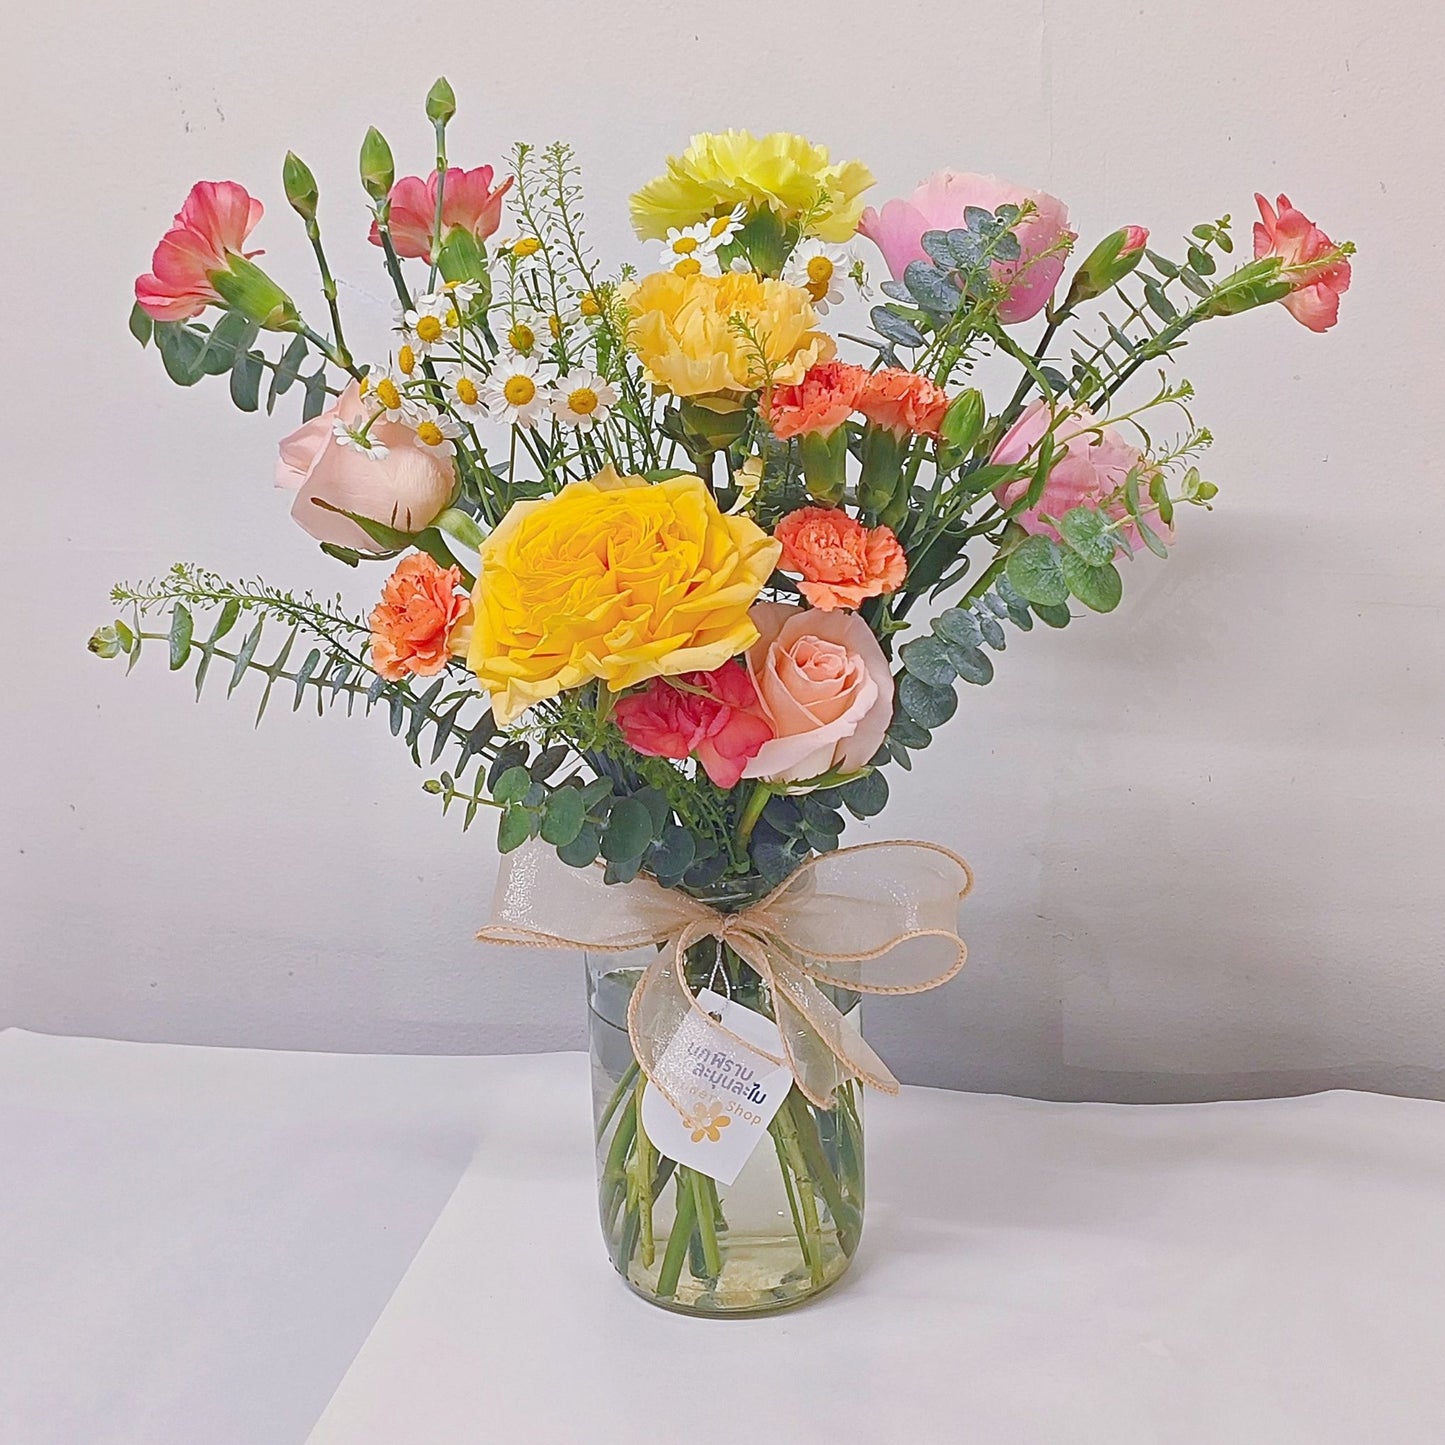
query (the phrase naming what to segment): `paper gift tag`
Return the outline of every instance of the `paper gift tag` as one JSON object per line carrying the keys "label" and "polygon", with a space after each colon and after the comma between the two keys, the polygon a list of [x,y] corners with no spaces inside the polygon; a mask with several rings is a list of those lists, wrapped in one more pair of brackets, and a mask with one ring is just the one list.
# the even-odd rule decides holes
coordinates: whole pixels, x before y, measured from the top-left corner
{"label": "paper gift tag", "polygon": [[[756,1146],[760,1143],[792,1084],[791,1071],[729,1035],[703,1014],[692,1011],[659,1061],[669,1079],[686,1078],[681,1113],[650,1083],[643,1092],[641,1118],[648,1137],[660,1153],[725,1185],[732,1185]],[[725,1028],[761,1049],[780,1056],[783,1044],[775,1022],[706,988],[695,995],[705,1013],[719,1015]]]}

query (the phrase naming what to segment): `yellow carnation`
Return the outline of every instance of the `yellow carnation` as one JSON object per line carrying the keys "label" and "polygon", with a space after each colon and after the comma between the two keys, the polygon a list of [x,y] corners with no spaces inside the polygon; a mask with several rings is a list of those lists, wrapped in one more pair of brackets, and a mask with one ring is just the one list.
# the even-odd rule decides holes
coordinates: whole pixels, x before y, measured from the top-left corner
{"label": "yellow carnation", "polygon": [[683,227],[729,211],[740,202],[751,214],[768,207],[786,226],[808,216],[807,233],[830,242],[844,242],[855,233],[862,208],[861,193],[875,182],[871,172],[859,161],[830,165],[828,150],[796,135],[778,132],[756,139],[747,130],[695,135],[683,155],[668,158],[666,173],[639,189],[630,200],[634,230],[643,239],[665,239],[668,227]]}
{"label": "yellow carnation", "polygon": [[680,276],[671,271],[652,274],[626,292],[629,344],[642,362],[649,380],[680,397],[757,391],[765,384],[763,354],[775,385],[799,382],[810,367],[835,355],[833,338],[812,329],[818,319],[806,290],[752,273]]}
{"label": "yellow carnation", "polygon": [[593,480],[572,482],[553,497],[516,503],[483,545],[473,602],[474,622],[467,662],[489,693],[497,722],[509,724],[532,704],[599,677],[615,692],[658,675],[713,670],[751,645],[759,635],[747,614],[777,562],[781,546],[745,516],[724,516],[699,476],[687,475],[652,484],[639,477],[621,478],[610,466]]}

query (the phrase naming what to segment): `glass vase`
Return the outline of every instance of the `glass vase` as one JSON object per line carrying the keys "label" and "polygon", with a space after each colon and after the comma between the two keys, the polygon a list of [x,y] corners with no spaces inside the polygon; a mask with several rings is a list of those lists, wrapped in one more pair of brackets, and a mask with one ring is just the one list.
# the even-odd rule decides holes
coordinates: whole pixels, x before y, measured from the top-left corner
{"label": "glass vase", "polygon": [[[733,1183],[727,1186],[660,1155],[641,1125],[641,1102],[644,1083],[627,1032],[627,1008],[633,990],[656,951],[644,948],[630,953],[587,954],[589,1021],[599,1206],[603,1233],[614,1266],[636,1293],[660,1306],[692,1315],[737,1317],[770,1313],[801,1303],[826,1289],[843,1274],[858,1246],[865,1208],[861,1088],[851,1080],[839,1089],[833,1109],[819,1109],[793,1085],[769,1128]],[[694,992],[707,986],[772,1018],[770,1001],[760,980],[728,947],[709,937],[689,950],[686,974]],[[857,1021],[858,995],[830,989],[836,1007]]]}

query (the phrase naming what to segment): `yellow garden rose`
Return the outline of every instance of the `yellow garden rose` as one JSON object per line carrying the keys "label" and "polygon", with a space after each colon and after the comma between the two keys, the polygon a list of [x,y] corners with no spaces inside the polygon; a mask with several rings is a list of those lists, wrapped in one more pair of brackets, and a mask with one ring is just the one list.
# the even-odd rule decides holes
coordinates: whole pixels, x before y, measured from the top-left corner
{"label": "yellow garden rose", "polygon": [[806,290],[752,273],[681,276],[671,271],[651,274],[626,293],[629,344],[642,362],[649,380],[680,397],[757,391],[766,382],[759,347],[771,370],[775,385],[798,383],[810,367],[835,355],[833,338],[813,329],[818,319]]}
{"label": "yellow garden rose", "polygon": [[641,239],[664,239],[669,227],[684,227],[726,212],[741,203],[750,214],[768,208],[786,225],[808,217],[807,232],[829,242],[844,242],[855,233],[862,208],[861,193],[874,183],[873,175],[858,161],[831,165],[828,150],[796,135],[778,132],[756,139],[748,131],[695,135],[683,155],[668,158],[666,173],[644,186],[630,198],[633,224]]}
{"label": "yellow garden rose", "polygon": [[759,633],[747,614],[777,562],[781,546],[746,517],[723,515],[699,476],[685,475],[654,484],[637,477],[622,478],[610,467],[590,481],[574,481],[553,497],[516,503],[482,545],[468,664],[491,695],[494,717],[505,726],[534,703],[599,677],[615,692],[658,675],[713,670],[752,645]]}

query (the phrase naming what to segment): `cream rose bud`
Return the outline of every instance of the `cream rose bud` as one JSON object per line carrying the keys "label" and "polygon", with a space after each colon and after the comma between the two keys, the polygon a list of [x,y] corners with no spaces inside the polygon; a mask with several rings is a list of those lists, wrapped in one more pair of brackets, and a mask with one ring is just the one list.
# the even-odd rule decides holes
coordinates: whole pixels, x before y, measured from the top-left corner
{"label": "cream rose bud", "polygon": [[330,507],[363,516],[410,534],[423,530],[449,505],[456,479],[450,458],[424,446],[410,427],[382,420],[373,423],[367,436],[386,450],[372,455],[337,441],[336,426],[361,427],[369,415],[354,381],[345,390],[336,403],[281,441],[275,485],[297,493],[291,516],[316,540],[366,551],[376,551],[376,544],[361,527]]}
{"label": "cream rose bud", "polygon": [[774,728],[775,737],[763,745],[744,771],[744,776],[775,782],[797,782],[834,770],[851,771],[864,767],[879,749],[892,716],[894,685],[888,663],[870,627],[855,612],[807,610],[788,604],[757,603],[750,612],[761,637],[747,653],[747,665],[763,710]]}

